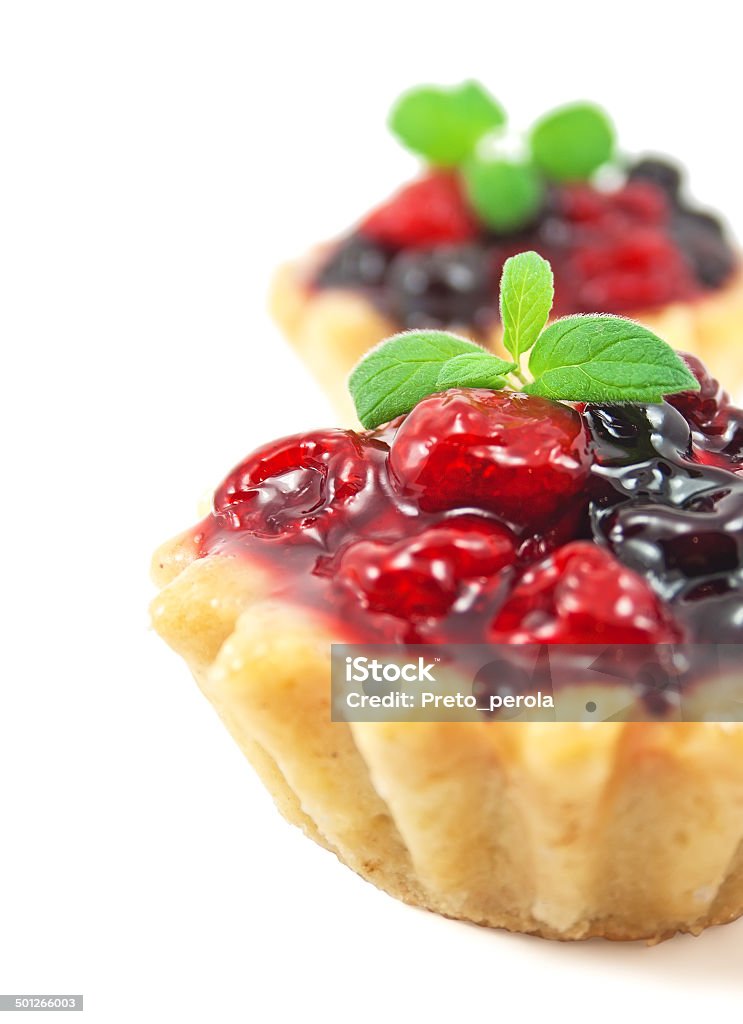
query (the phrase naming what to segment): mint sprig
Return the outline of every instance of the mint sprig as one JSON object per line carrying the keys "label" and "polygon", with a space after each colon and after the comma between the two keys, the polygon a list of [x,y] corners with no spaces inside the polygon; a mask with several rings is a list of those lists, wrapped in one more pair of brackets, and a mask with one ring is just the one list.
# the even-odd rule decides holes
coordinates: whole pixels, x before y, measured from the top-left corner
{"label": "mint sprig", "polygon": [[500,311],[503,328],[503,344],[516,360],[533,346],[548,320],[554,297],[553,275],[550,264],[532,250],[508,259],[504,265],[500,287]]}
{"label": "mint sprig", "polygon": [[452,387],[488,388],[498,390],[507,385],[506,375],[516,369],[515,363],[505,361],[484,350],[477,352],[467,352],[448,359],[440,369],[436,383],[436,391],[446,390]]}
{"label": "mint sprig", "polygon": [[540,335],[529,357],[529,369],[535,380],[524,388],[525,392],[551,398],[575,396],[572,400],[598,402],[660,402],[664,395],[699,388],[697,381],[671,347],[642,325],[621,317],[606,315],[580,315],[563,318],[555,322]]}
{"label": "mint sprig", "polygon": [[484,353],[483,349],[473,342],[444,331],[431,330],[404,332],[391,337],[365,355],[353,370],[349,379],[349,388],[354,401],[359,419],[366,428],[373,428],[409,411],[423,397],[438,390],[438,378],[442,368],[448,360],[465,353]]}
{"label": "mint sprig", "polygon": [[[545,327],[553,301],[553,278],[550,264],[532,251],[507,259],[501,281],[501,305],[504,327],[504,343],[516,361],[506,362],[465,338],[439,330],[405,332],[387,339],[361,359],[350,376],[349,387],[361,424],[371,429],[410,411],[424,396],[454,387],[498,389],[507,387],[558,401],[654,403],[673,393],[699,390],[699,383],[670,345],[639,323],[617,316],[597,314],[564,317]],[[521,358],[528,352],[528,377]]]}
{"label": "mint sprig", "polygon": [[408,90],[394,104],[388,119],[389,128],[401,143],[431,166],[456,170],[461,177],[469,204],[484,226],[503,234],[513,233],[526,226],[538,212],[549,181],[558,182],[588,180],[603,165],[615,158],[615,135],[612,123],[601,107],[585,102],[567,104],[541,117],[524,136],[519,147],[522,157],[515,159],[485,151],[494,140],[502,142],[507,120],[505,109],[478,81],[470,80],[451,87],[425,85]]}
{"label": "mint sprig", "polygon": [[516,230],[533,220],[541,207],[545,189],[540,176],[528,161],[499,158],[490,159],[475,155],[462,167],[462,176],[466,194],[472,207],[482,223],[495,230],[505,233]]}
{"label": "mint sprig", "polygon": [[478,82],[470,80],[453,87],[423,86],[408,91],[398,99],[389,116],[389,127],[406,147],[424,158],[433,165],[441,167],[454,167],[469,157],[479,140],[486,134],[505,125],[506,116],[502,107]]}
{"label": "mint sprig", "polygon": [[612,158],[615,144],[614,131],[611,121],[601,108],[589,103],[573,103],[557,109],[541,118],[532,128],[530,138],[531,149],[535,164],[546,176],[557,181],[574,181],[587,179],[600,167]]}

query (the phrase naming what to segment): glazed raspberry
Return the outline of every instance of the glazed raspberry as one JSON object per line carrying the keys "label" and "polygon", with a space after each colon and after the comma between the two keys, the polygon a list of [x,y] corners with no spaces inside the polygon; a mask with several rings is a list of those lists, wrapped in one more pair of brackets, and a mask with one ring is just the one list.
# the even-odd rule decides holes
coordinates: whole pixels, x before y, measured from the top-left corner
{"label": "glazed raspberry", "polygon": [[584,246],[576,251],[572,259],[572,266],[576,281],[576,300],[581,308],[621,311],[662,305],[694,294],[695,288],[688,265],[674,243],[660,230],[653,228],[633,228],[605,238],[598,244]]}
{"label": "glazed raspberry", "polygon": [[364,607],[374,612],[385,613],[408,620],[420,617],[441,616],[449,611],[468,581],[492,576],[515,561],[515,540],[508,530],[494,522],[472,516],[459,516],[397,542],[359,541],[349,546],[343,553],[335,578],[340,585],[354,594]]}
{"label": "glazed raspberry", "polygon": [[667,401],[681,412],[691,427],[694,449],[694,459],[704,464],[736,470],[743,461],[743,412],[730,404],[730,397],[715,378],[710,375],[701,361],[693,355],[683,354],[683,358],[700,384],[699,392],[685,392],[668,397]]}
{"label": "glazed raspberry", "polygon": [[333,430],[325,432],[292,436],[257,450],[228,476],[215,493],[214,509],[224,524],[232,528],[263,536],[274,536],[300,531],[310,536],[319,525],[326,529],[333,518],[338,516],[367,485],[372,470],[361,437],[349,431]]}
{"label": "glazed raspberry", "polygon": [[640,224],[653,225],[661,224],[667,221],[669,214],[669,204],[665,193],[658,186],[646,181],[635,180],[630,182],[622,188],[611,194],[611,205],[614,211]]}
{"label": "glazed raspberry", "polygon": [[606,215],[608,207],[604,194],[586,185],[568,185],[557,193],[554,200],[557,210],[564,219],[575,224],[591,224],[596,222]]}
{"label": "glazed raspberry", "polygon": [[479,231],[464,200],[458,178],[453,174],[434,173],[405,187],[382,206],[373,211],[360,225],[361,233],[379,243],[397,248],[410,248],[449,243],[461,243],[474,239]]}
{"label": "glazed raspberry", "polygon": [[707,438],[723,434],[727,425],[730,401],[729,396],[716,379],[711,376],[702,362],[693,355],[682,353],[683,359],[700,384],[700,390],[696,392],[683,392],[669,397],[667,401],[680,411],[695,432]]}
{"label": "glazed raspberry", "polygon": [[490,642],[517,643],[609,643],[624,644],[671,643],[681,641],[681,631],[668,610],[641,577],[625,567],[609,553],[590,543],[574,542],[558,550],[553,556],[527,570],[494,620],[490,632]]}
{"label": "glazed raspberry", "polygon": [[488,510],[514,526],[520,532],[545,529],[568,502],[579,503],[590,465],[586,435],[579,415],[567,406],[519,393],[453,389],[441,394],[431,395],[418,404],[400,426],[390,452],[389,463],[392,476],[402,494],[415,500],[420,508],[428,512],[471,507]]}

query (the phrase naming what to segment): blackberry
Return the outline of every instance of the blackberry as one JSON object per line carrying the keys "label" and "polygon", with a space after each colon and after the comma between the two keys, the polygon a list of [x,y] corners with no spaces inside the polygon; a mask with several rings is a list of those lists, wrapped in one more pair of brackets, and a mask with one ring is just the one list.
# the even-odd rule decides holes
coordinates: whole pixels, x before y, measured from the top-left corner
{"label": "blackberry", "polygon": [[732,477],[727,470],[697,463],[691,460],[691,433],[689,425],[679,411],[665,402],[658,405],[638,406],[588,406],[583,414],[593,441],[595,462],[592,467],[593,517],[595,523],[600,523],[606,509],[624,501],[644,500],[681,508],[699,494],[725,487]]}
{"label": "blackberry", "polygon": [[670,231],[677,244],[686,257],[699,283],[710,288],[718,287],[726,281],[735,269],[736,263],[736,256],[725,236],[724,228],[718,218],[709,213],[687,210],[677,210],[674,215],[670,224]]}
{"label": "blackberry", "polygon": [[740,574],[730,580],[705,583],[694,589],[677,606],[678,618],[692,629],[695,640],[699,643],[732,644],[736,645],[733,650],[736,655],[743,635],[743,580]]}
{"label": "blackberry", "polygon": [[353,234],[339,243],[333,250],[329,258],[316,276],[315,283],[320,287],[375,287],[383,283],[390,260],[390,252],[382,246],[358,234]]}
{"label": "blackberry", "polygon": [[480,246],[444,246],[431,250],[413,250],[401,253],[392,261],[387,279],[390,313],[406,327],[445,326],[453,324],[472,324],[494,299],[489,260],[486,252]]}
{"label": "blackberry", "polygon": [[697,495],[681,508],[637,499],[620,505],[599,520],[599,535],[622,563],[648,578],[655,590],[668,601],[677,598],[699,584],[725,580],[743,569],[743,482],[728,473],[729,483],[726,488]]}
{"label": "blackberry", "polygon": [[662,159],[649,157],[641,159],[629,168],[628,176],[631,181],[640,180],[650,182],[662,189],[670,199],[676,200],[680,189],[682,177],[679,167],[672,163]]}

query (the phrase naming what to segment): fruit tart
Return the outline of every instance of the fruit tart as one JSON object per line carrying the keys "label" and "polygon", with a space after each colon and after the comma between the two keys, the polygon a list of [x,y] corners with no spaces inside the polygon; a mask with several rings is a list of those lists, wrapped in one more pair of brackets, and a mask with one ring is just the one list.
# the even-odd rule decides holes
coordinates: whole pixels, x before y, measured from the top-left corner
{"label": "fruit tart", "polygon": [[[719,662],[714,672],[694,660],[697,650],[715,645],[735,651],[743,636],[743,414],[695,356],[681,357],[650,330],[616,316],[569,317],[548,323],[552,287],[549,266],[532,252],[508,260],[502,280],[506,360],[446,331],[411,332],[392,338],[360,362],[349,381],[363,430],[322,429],[268,443],[248,456],[216,489],[210,514],[155,553],[154,576],[161,589],[152,606],[154,628],[182,657],[286,817],[360,875],[400,899],[451,917],[552,938],[658,939],[730,921],[743,912],[743,725],[719,713],[724,692],[743,699],[735,656]],[[622,712],[595,721],[590,701],[579,714],[547,721],[489,715],[361,719],[333,714],[330,646],[371,643],[444,652],[452,645],[487,644],[519,655],[534,644],[562,662],[597,642],[632,670],[607,674],[602,693],[621,691]],[[648,652],[680,652],[686,657],[674,702],[633,668]],[[573,670],[569,662],[554,684],[557,701]]]}
{"label": "fruit tart", "polygon": [[556,315],[600,310],[639,319],[677,348],[699,355],[735,394],[743,383],[743,362],[738,341],[743,327],[743,284],[739,257],[717,216],[696,206],[685,193],[679,166],[651,155],[633,159],[617,154],[612,124],[600,109],[584,102],[565,106],[543,116],[521,140],[505,136],[506,116],[501,106],[476,82],[466,82],[454,88],[419,87],[403,95],[391,112],[390,125],[395,135],[425,163],[420,176],[366,216],[345,235],[278,269],[270,300],[275,319],[346,419],[352,414],[344,381],[364,351],[401,329],[452,328],[497,351],[502,333],[496,290],[505,259],[520,251],[533,248],[550,260],[557,272]]}

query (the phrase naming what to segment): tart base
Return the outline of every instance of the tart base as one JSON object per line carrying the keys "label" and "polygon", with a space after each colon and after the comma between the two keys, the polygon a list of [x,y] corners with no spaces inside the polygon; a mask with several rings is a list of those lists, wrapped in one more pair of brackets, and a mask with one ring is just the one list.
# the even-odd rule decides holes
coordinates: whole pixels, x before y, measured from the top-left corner
{"label": "tart base", "polygon": [[[302,358],[332,402],[343,423],[355,423],[355,413],[346,385],[348,375],[362,355],[381,340],[400,330],[399,325],[381,314],[364,294],[348,289],[312,289],[307,283],[317,258],[312,256],[307,260],[288,263],[280,267],[274,277],[270,295],[270,309],[274,319]],[[675,348],[698,356],[734,397],[743,392],[743,272],[742,268],[725,287],[694,302],[672,304],[658,310],[632,312],[629,317],[646,325]],[[468,327],[454,324],[449,328],[467,336],[503,355],[500,326],[485,334],[478,334]]]}
{"label": "tart base", "polygon": [[162,547],[155,559],[155,575],[163,588],[151,607],[155,629],[188,663],[198,683],[265,784],[284,817],[366,879],[401,900],[453,918],[554,939],[662,940],[678,932],[699,933],[710,925],[728,923],[743,913],[743,726],[708,723],[617,723],[332,722],[330,707],[330,644],[343,639],[313,612],[272,596],[268,574],[250,559],[220,556],[197,559],[189,534]]}

